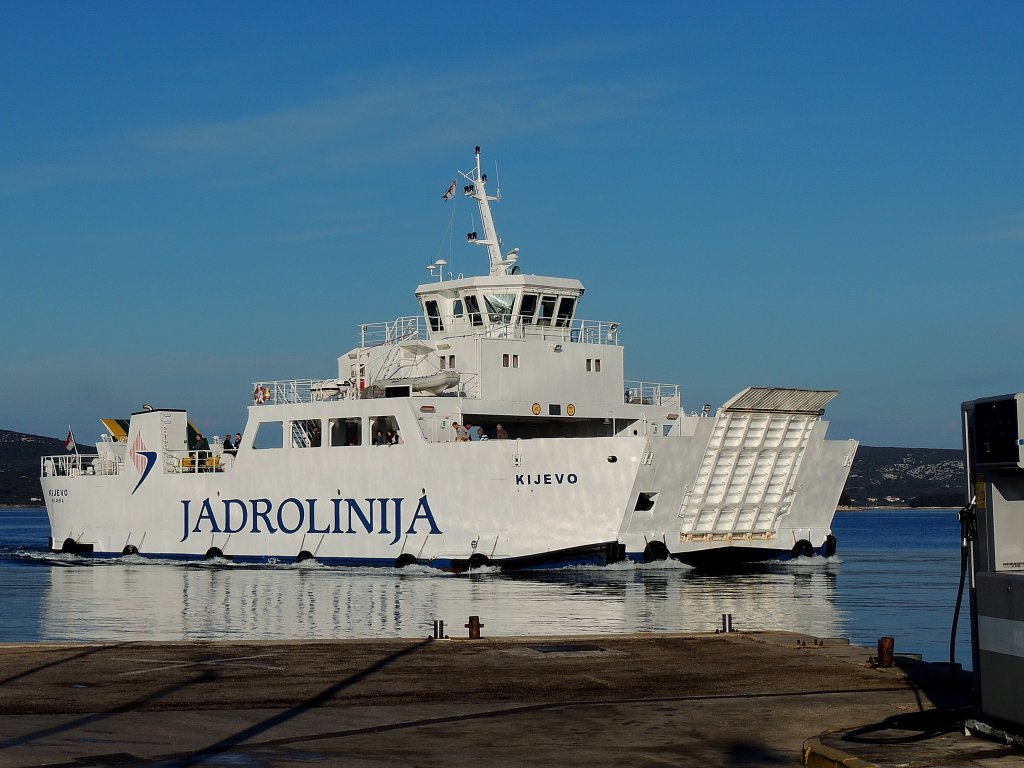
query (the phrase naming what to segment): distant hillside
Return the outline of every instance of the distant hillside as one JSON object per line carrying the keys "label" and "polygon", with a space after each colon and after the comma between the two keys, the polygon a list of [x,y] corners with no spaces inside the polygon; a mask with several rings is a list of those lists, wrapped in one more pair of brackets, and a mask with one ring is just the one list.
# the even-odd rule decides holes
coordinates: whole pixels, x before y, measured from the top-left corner
{"label": "distant hillside", "polygon": [[[844,491],[844,501],[855,506],[961,506],[964,496],[964,467],[961,451],[953,449],[927,449],[860,446]],[[32,435],[0,429],[0,505],[39,503],[31,500],[42,496],[38,477],[41,456],[66,454],[63,439]]]}
{"label": "distant hillside", "polygon": [[860,446],[844,491],[853,506],[961,506],[964,502],[965,469],[962,450],[954,449],[928,449]]}
{"label": "distant hillside", "polygon": [[42,494],[39,480],[40,458],[45,455],[66,454],[65,444],[63,439],[27,434],[0,429],[0,505],[26,504],[31,503],[33,498],[39,499]]}

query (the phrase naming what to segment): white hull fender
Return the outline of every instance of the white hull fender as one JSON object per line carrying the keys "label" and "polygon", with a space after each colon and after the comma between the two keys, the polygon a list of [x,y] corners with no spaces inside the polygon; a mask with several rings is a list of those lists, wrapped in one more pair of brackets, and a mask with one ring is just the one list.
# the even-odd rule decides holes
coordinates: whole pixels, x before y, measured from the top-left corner
{"label": "white hull fender", "polygon": [[217,435],[206,446],[183,410],[157,408],[103,421],[108,430],[92,455],[44,456],[40,470],[54,550],[97,555],[184,558],[218,557],[273,562],[314,559],[329,563],[392,566],[419,563],[457,570],[484,564],[528,568],[673,557],[696,565],[787,557],[834,550],[830,525],[857,443],[827,440],[823,411],[835,391],[748,387],[715,412],[686,413],[678,385],[626,379],[618,322],[584,320],[577,316],[584,285],[574,279],[521,274],[518,248],[502,253],[478,152],[462,191],[477,204],[482,231],[469,233],[468,243],[488,249],[487,275],[454,278],[441,260],[430,266],[431,280],[415,289],[421,314],[358,326],[358,345],[338,357],[336,376],[252,383],[247,423],[238,446],[224,449]]}

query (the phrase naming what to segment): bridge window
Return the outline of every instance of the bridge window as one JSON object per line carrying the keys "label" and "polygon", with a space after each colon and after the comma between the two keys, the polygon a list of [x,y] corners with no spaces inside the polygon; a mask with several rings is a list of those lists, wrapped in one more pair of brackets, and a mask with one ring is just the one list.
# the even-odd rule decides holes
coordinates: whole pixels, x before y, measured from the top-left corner
{"label": "bridge window", "polygon": [[459,318],[463,318],[464,312],[463,303],[461,299],[456,299],[453,304],[453,313],[454,317]]}
{"label": "bridge window", "polygon": [[538,296],[537,294],[525,293],[522,297],[520,304],[518,315],[522,324],[532,324],[536,311]]}
{"label": "bridge window", "polygon": [[559,304],[556,321],[556,325],[562,327],[566,326],[571,320],[573,315],[575,304],[575,297],[568,296],[562,298]]}
{"label": "bridge window", "polygon": [[425,307],[431,331],[435,332],[444,330],[444,325],[439,312],[437,300],[425,300]]}
{"label": "bridge window", "polygon": [[511,321],[512,311],[515,299],[515,294],[507,293],[505,294],[484,294],[484,299],[490,321],[493,323],[499,323],[506,324]]}
{"label": "bridge window", "polygon": [[330,446],[356,446],[361,445],[361,418],[335,418],[329,420]]}
{"label": "bridge window", "polygon": [[466,295],[465,297],[466,308],[471,322],[474,326],[481,326],[483,323],[478,300],[475,294]]}
{"label": "bridge window", "polygon": [[283,421],[270,421],[259,423],[253,445],[254,449],[284,448],[284,443]]}
{"label": "bridge window", "polygon": [[557,296],[543,296],[540,305],[540,315],[536,323],[541,326],[550,326],[555,314],[555,308],[557,300]]}
{"label": "bridge window", "polygon": [[503,368],[519,368],[519,354],[512,354],[504,353],[502,359]]}

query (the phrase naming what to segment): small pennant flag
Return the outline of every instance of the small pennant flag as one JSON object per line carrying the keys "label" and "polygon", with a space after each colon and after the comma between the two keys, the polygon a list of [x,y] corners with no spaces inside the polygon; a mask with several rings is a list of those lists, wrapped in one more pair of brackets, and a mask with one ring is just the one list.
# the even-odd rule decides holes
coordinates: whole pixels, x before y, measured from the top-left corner
{"label": "small pennant flag", "polygon": [[68,435],[65,442],[65,446],[67,451],[73,451],[77,452],[77,446],[73,434],[71,427],[69,425],[69,430]]}
{"label": "small pennant flag", "polygon": [[448,201],[454,196],[457,185],[457,179],[454,179],[451,184],[447,190],[442,196],[444,201]]}

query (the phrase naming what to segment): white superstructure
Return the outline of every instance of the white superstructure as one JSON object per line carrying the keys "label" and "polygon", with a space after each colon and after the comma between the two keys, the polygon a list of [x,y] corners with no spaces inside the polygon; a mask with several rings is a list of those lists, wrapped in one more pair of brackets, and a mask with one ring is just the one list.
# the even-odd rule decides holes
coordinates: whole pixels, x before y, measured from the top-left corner
{"label": "white superstructure", "polygon": [[[750,387],[715,412],[685,413],[678,386],[625,379],[619,324],[578,318],[584,287],[578,280],[522,274],[517,249],[506,252],[494,226],[478,147],[475,168],[464,174],[463,193],[478,203],[482,232],[469,233],[469,242],[488,249],[488,275],[452,278],[442,260],[431,266],[432,280],[415,289],[422,314],[359,326],[359,345],[339,358],[337,378],[254,382],[247,425],[236,453],[199,445],[185,411],[159,408],[135,412],[128,423],[111,420],[95,455],[48,456],[42,460],[42,480],[55,550],[114,555],[225,557],[263,561],[315,558],[325,562],[398,566],[414,562],[458,569],[489,563],[511,569],[669,557],[703,565],[834,552],[830,523],[857,447],[854,441],[826,441],[822,414],[834,391]],[[461,442],[459,424],[486,438]]]}

